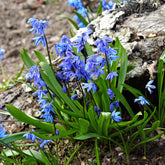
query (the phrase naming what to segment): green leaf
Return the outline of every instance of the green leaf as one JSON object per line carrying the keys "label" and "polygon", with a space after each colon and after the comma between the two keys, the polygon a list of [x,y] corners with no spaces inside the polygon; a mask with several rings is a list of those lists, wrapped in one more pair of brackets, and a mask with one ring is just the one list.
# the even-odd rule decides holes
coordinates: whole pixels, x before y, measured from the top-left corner
{"label": "green leaf", "polygon": [[78,151],[84,144],[83,142],[82,144],[77,147],[72,153],[70,157],[66,163],[65,164],[65,165],[69,165],[70,162],[74,156]]}
{"label": "green leaf", "polygon": [[97,165],[100,165],[99,154],[99,150],[98,146],[97,139],[95,139],[95,147],[96,157]]}
{"label": "green leaf", "polygon": [[37,119],[27,115],[23,112],[15,107],[11,105],[6,105],[6,107],[9,113],[15,118],[19,121],[24,122],[31,125],[36,126],[38,128],[42,128],[42,129],[47,131],[49,133],[54,133],[54,129],[53,124],[48,123],[44,122],[41,122]]}
{"label": "green leaf", "polygon": [[87,6],[87,10],[88,12],[91,16],[93,20],[97,18],[96,17],[95,18],[90,8],[88,7],[90,6]]}
{"label": "green leaf", "polygon": [[84,134],[88,132],[88,128],[90,124],[88,123],[90,122],[82,118],[79,118],[80,134]]}
{"label": "green leaf", "polygon": [[72,20],[72,19],[65,15],[61,15],[58,17],[63,18],[69,19],[67,20],[74,26],[76,30],[79,30],[79,28],[76,22]]}
{"label": "green leaf", "polygon": [[23,165],[17,161],[16,161],[5,156],[0,155],[1,160],[6,161],[8,162],[6,163],[12,163],[16,165]]}
{"label": "green leaf", "polygon": [[51,165],[51,163],[43,151],[40,149],[41,156],[43,160],[45,165]]}
{"label": "green leaf", "polygon": [[29,68],[30,68],[35,65],[36,65],[34,61],[32,61],[32,60],[29,56],[24,48],[23,49],[21,53],[20,51],[20,55],[25,65]]}
{"label": "green leaf", "polygon": [[102,12],[102,1],[100,1],[100,4],[97,10],[97,18]]}
{"label": "green leaf", "polygon": [[47,140],[51,140],[58,139],[69,136],[77,132],[79,130],[77,129],[73,129],[75,128],[68,130],[64,132],[61,131],[61,133],[59,129],[59,135],[53,136],[50,137],[40,133],[34,132],[32,132],[33,134],[40,138]]}
{"label": "green leaf", "polygon": [[88,56],[95,54],[94,53],[92,48],[89,44],[88,42],[86,45],[85,43],[85,46]]}
{"label": "green leaf", "polygon": [[98,127],[95,116],[96,116],[94,111],[93,106],[89,108],[88,113],[89,119],[92,126],[95,131],[96,133],[98,129]]}
{"label": "green leaf", "polygon": [[126,51],[121,44],[118,38],[116,38],[115,47],[119,48],[117,50],[118,54],[120,57],[120,68],[118,76],[118,87],[117,87],[120,93],[121,92],[122,92],[123,87],[122,84],[124,83],[126,76],[127,71],[127,67],[128,59]]}
{"label": "green leaf", "polygon": [[85,26],[87,26],[89,24],[83,16],[76,11],[74,11],[74,12]]}
{"label": "green leaf", "polygon": [[134,65],[129,65],[127,68],[127,73],[133,70],[136,66]]}
{"label": "green leaf", "polygon": [[28,132],[18,132],[20,133],[15,133],[8,136],[4,138],[0,139],[0,143],[3,144],[5,144],[13,142],[18,140],[22,140],[26,138],[22,136],[26,133]]}
{"label": "green leaf", "polygon": [[164,133],[163,130],[161,133],[155,136],[148,139],[146,139],[135,145],[131,148],[131,151],[135,149],[137,147],[143,144],[148,142],[153,141],[156,139],[160,138]]}
{"label": "green leaf", "polygon": [[34,52],[39,60],[40,62],[44,62],[47,63],[47,61],[42,53],[38,52],[39,51],[34,50]]}
{"label": "green leaf", "polygon": [[34,158],[43,163],[45,163],[43,158],[41,154],[39,152],[32,149],[27,149],[29,150],[23,150],[23,153]]}
{"label": "green leaf", "polygon": [[101,137],[99,134],[95,133],[86,133],[88,134],[80,135],[76,136],[74,139],[80,140],[84,140],[92,138],[97,138]]}
{"label": "green leaf", "polygon": [[101,113],[98,120],[98,134],[103,136],[108,135],[108,130],[110,123],[111,116],[111,112],[101,112]]}
{"label": "green leaf", "polygon": [[19,154],[19,153],[13,150],[9,149],[3,149],[2,153],[1,154],[1,155],[9,157],[14,156],[18,156]]}
{"label": "green leaf", "polygon": [[145,131],[146,136],[147,136],[152,132],[156,130],[159,126],[160,125],[160,121],[155,121],[149,129],[149,131],[148,129],[146,133]]}
{"label": "green leaf", "polygon": [[116,89],[117,88],[112,88],[113,93],[115,94],[117,99],[122,103],[127,110],[131,117],[134,117],[134,113],[129,104],[125,98],[121,93],[118,88]]}

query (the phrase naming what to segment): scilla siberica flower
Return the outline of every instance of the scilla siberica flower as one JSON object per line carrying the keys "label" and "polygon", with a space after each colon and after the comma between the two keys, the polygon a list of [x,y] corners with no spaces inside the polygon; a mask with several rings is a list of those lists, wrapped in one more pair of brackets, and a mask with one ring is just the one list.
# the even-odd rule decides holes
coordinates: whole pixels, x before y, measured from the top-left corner
{"label": "scilla siberica flower", "polygon": [[52,102],[50,103],[45,103],[41,105],[42,110],[40,111],[45,113],[39,117],[41,118],[45,118],[45,120],[43,121],[47,122],[51,121],[49,122],[53,123],[53,115],[52,117],[51,112],[55,114],[53,107]]}
{"label": "scilla siberica flower", "polygon": [[47,21],[43,20],[38,21],[38,19],[34,18],[30,18],[27,23],[31,23],[32,29],[29,30],[34,32],[33,33],[33,34],[37,33],[37,35],[44,35],[45,34],[44,29],[48,28],[47,27],[47,25],[51,24]]}
{"label": "scilla siberica flower", "polygon": [[[57,43],[55,46],[55,50],[58,56],[59,54],[62,58],[62,56],[66,56],[71,53],[69,52],[73,50],[72,48],[72,44],[69,38],[70,37],[68,37],[65,35],[63,35],[61,41],[61,43]],[[60,48],[60,52],[59,50]]]}
{"label": "scilla siberica flower", "polygon": [[116,122],[120,122],[121,118],[122,119],[120,115],[119,117],[120,113],[121,112],[117,112],[114,110],[111,115],[111,119],[115,120]]}
{"label": "scilla siberica flower", "polygon": [[45,48],[46,44],[45,33],[44,29],[46,29],[48,24],[51,24],[47,21],[43,20],[38,21],[38,19],[34,18],[30,18],[27,23],[31,23],[32,29],[29,30],[34,32],[33,33],[33,34],[38,33],[36,34],[40,36],[32,38],[32,40],[36,40],[35,46],[36,46],[40,43],[42,43]]}
{"label": "scilla siberica flower", "polygon": [[96,113],[97,111],[98,115],[97,117],[99,118],[101,111],[99,107],[95,106],[94,109]]}
{"label": "scilla siberica flower", "polygon": [[79,35],[76,40],[73,41],[77,43],[72,45],[77,48],[77,53],[78,53],[84,48],[84,44],[87,44],[87,39],[89,38],[89,34],[90,34],[94,32],[90,29],[86,30],[88,31],[82,33],[80,37]]}
{"label": "scilla siberica flower", "polygon": [[[25,139],[27,140],[31,140],[32,142],[32,143],[37,139],[39,139],[38,143],[39,142],[41,142],[40,147],[43,151],[45,145],[48,145],[49,142],[52,142],[52,140],[45,140],[40,138],[33,134],[29,132],[25,134],[22,136],[27,138]],[[32,131],[35,132],[34,128]]]}
{"label": "scilla siberica flower", "polygon": [[89,92],[92,88],[93,92],[94,93],[95,93],[97,89],[96,85],[93,83],[80,83],[84,86],[81,88],[85,89],[83,88],[87,88],[87,92]]}
{"label": "scilla siberica flower", "polygon": [[69,0],[67,1],[69,5],[74,7],[77,8],[81,8],[83,6],[81,0]]}
{"label": "scilla siberica flower", "polygon": [[[102,6],[103,10],[109,10],[113,8],[114,4],[112,1],[109,1],[107,4],[106,0],[101,0],[102,2]],[[100,5],[100,4],[101,3],[97,4]]]}
{"label": "scilla siberica flower", "polygon": [[119,75],[115,72],[111,72],[107,75],[106,80],[109,79],[107,80],[111,80],[115,77]]}
{"label": "scilla siberica flower", "polygon": [[39,67],[36,65],[33,66],[29,69],[27,70],[30,71],[30,72],[26,74],[24,78],[27,79],[34,80],[34,86],[37,86],[38,88],[42,88],[47,85],[45,83],[41,78],[40,76]]}
{"label": "scilla siberica flower", "polygon": [[38,46],[40,42],[41,43],[42,43],[45,48],[46,44],[46,41],[44,36],[40,36],[32,38],[32,40],[36,40],[35,46]]}
{"label": "scilla siberica flower", "polygon": [[114,96],[115,98],[115,96],[110,88],[107,90],[107,94],[109,95],[110,99],[113,99]]}
{"label": "scilla siberica flower", "polygon": [[3,53],[6,51],[4,49],[0,48],[0,61],[1,61],[7,57],[3,56]]}
{"label": "scilla siberica flower", "polygon": [[140,101],[140,104],[143,105],[147,104],[150,105],[149,103],[144,97],[140,96],[133,101],[135,102]]}
{"label": "scilla siberica flower", "polygon": [[100,56],[98,55],[92,55],[90,56],[89,56],[85,65],[85,70],[90,73],[91,76],[93,77],[97,76],[95,77],[99,77],[100,74],[104,74],[104,70],[103,72],[102,67],[106,64],[106,60]]}
{"label": "scilla siberica flower", "polygon": [[146,84],[145,89],[146,87],[151,95],[153,91],[150,89],[155,89],[156,87],[157,86],[153,85],[152,84],[154,80],[151,80]]}
{"label": "scilla siberica flower", "polygon": [[3,138],[7,137],[9,135],[7,134],[6,133],[6,132],[1,124],[0,125],[0,139]]}

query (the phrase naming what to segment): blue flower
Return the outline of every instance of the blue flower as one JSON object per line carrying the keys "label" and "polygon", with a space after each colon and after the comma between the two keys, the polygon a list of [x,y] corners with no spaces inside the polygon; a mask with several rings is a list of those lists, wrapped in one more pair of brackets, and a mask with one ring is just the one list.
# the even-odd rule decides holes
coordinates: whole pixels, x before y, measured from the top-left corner
{"label": "blue flower", "polygon": [[42,110],[40,111],[45,113],[41,116],[39,117],[41,118],[45,118],[45,122],[49,122],[49,120],[52,124],[53,122],[53,117],[51,113],[51,112],[55,114],[53,107],[52,102],[50,103],[45,103],[41,105]]}
{"label": "blue flower", "polygon": [[120,122],[121,118],[122,119],[120,115],[119,117],[120,112],[113,111],[111,115],[111,119],[115,120],[116,122]]}
{"label": "blue flower", "polygon": [[45,48],[46,44],[46,41],[44,36],[40,36],[32,38],[32,40],[36,40],[35,46],[38,46],[40,42],[41,43],[42,43]]}
{"label": "blue flower", "polygon": [[56,128],[56,135],[59,135],[59,132]]}
{"label": "blue flower", "polygon": [[44,29],[46,29],[48,24],[51,24],[47,21],[43,20],[38,21],[38,19],[34,18],[30,18],[27,23],[31,23],[32,29],[30,29],[31,32],[32,30],[34,34],[37,33],[37,35],[44,35],[45,34]]}
{"label": "blue flower", "polygon": [[1,61],[7,57],[3,56],[3,53],[6,51],[4,49],[0,48],[0,61]]}
{"label": "blue flower", "polygon": [[106,78],[106,80],[109,79],[107,80],[112,80],[115,76],[119,76],[118,75],[116,72],[112,72],[108,74]]}
{"label": "blue flower", "polygon": [[156,87],[157,86],[153,85],[152,84],[154,80],[151,80],[146,84],[145,89],[146,87],[151,95],[153,91],[150,89],[155,89]]}
{"label": "blue flower", "polygon": [[40,100],[41,98],[42,100],[43,96],[47,97],[47,94],[45,93],[49,92],[47,90],[43,90],[39,89],[40,90],[35,90],[37,91],[32,94],[33,96],[37,95]]}
{"label": "blue flower", "polygon": [[65,86],[63,88],[63,92],[65,92],[66,94],[67,90]]}
{"label": "blue flower", "polygon": [[97,52],[101,52],[104,53],[104,47],[108,47],[110,45],[108,44],[112,42],[112,39],[106,36],[105,36],[101,39],[97,39],[95,42],[96,47],[97,45]]}
{"label": "blue flower", "polygon": [[115,98],[115,96],[110,88],[107,90],[107,93],[109,96],[111,100],[114,96]]}
{"label": "blue flower", "polygon": [[140,96],[133,101],[135,102],[140,101],[140,104],[143,105],[147,104],[150,105],[149,103],[144,97]]}
{"label": "blue flower", "polygon": [[[101,0],[102,2],[102,6],[103,10],[108,10],[112,9],[115,3],[114,3],[111,1],[110,0],[107,4],[106,0]],[[100,5],[100,4],[101,3],[97,4]]]}
{"label": "blue flower", "polygon": [[37,142],[41,142],[40,146],[41,150],[43,150],[45,145],[47,145],[51,142],[53,141],[51,140],[46,140],[39,138],[41,139]]}
{"label": "blue flower", "polygon": [[[27,138],[25,139],[28,140],[28,139],[32,141],[32,144],[34,142],[37,137],[38,136],[36,136],[33,134],[29,132],[28,132],[22,136]],[[32,131],[35,132],[34,128]]]}
{"label": "blue flower", "polygon": [[25,79],[29,79],[32,80],[33,78],[34,82],[34,86],[38,86],[38,88],[42,88],[47,85],[45,83],[40,77],[39,67],[36,65],[35,65],[33,66],[29,69],[27,70],[31,72],[29,74],[28,72],[25,76]]}
{"label": "blue flower", "polygon": [[99,118],[101,111],[99,107],[95,106],[94,108],[95,112],[98,112],[98,116],[97,117]]}
{"label": "blue flower", "polygon": [[75,94],[71,96],[72,101],[73,100],[77,100],[78,99],[77,94]]}
{"label": "blue flower", "polygon": [[90,56],[89,56],[85,65],[85,70],[89,72],[92,77],[99,77],[100,74],[104,74],[104,72],[101,68],[105,65],[106,61],[106,60],[98,55],[92,55]]}
{"label": "blue flower", "polygon": [[116,101],[110,104],[110,111],[112,112],[113,111],[115,107],[119,108],[119,103],[120,102]]}
{"label": "blue flower", "polygon": [[[61,41],[62,42],[55,45],[55,50],[58,56],[60,54],[61,58],[62,56],[66,56],[70,53],[68,52],[74,50],[72,48],[72,44],[69,38],[70,37],[68,37],[65,35],[63,35]],[[61,49],[60,53],[59,51],[59,49]]]}
{"label": "blue flower", "polygon": [[25,79],[30,79],[30,80],[34,79],[34,81],[38,81],[40,79],[40,75],[39,68],[37,65],[35,65],[33,66],[27,70],[31,72],[25,75]]}
{"label": "blue flower", "polygon": [[7,137],[9,135],[7,134],[5,135],[6,132],[1,124],[0,125],[0,139],[3,138]]}
{"label": "blue flower", "polygon": [[96,85],[93,83],[80,83],[84,86],[81,88],[85,89],[83,88],[87,88],[87,92],[89,92],[92,88],[93,92],[94,93],[95,93],[97,89]]}
{"label": "blue flower", "polygon": [[75,8],[79,8],[83,7],[81,0],[69,0],[67,1],[69,5],[75,7]]}
{"label": "blue flower", "polygon": [[82,33],[80,37],[79,35],[76,40],[73,41],[77,43],[72,45],[78,49],[77,52],[78,54],[84,47],[84,43],[87,44],[87,39],[89,38],[89,34],[93,33],[94,32],[90,29],[86,30],[88,31]]}

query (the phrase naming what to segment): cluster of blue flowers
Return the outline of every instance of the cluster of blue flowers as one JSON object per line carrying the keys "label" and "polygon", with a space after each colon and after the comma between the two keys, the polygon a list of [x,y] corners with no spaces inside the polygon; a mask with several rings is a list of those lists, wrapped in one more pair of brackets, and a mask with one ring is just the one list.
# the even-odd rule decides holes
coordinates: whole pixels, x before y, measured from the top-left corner
{"label": "cluster of blue flowers", "polygon": [[[76,8],[78,13],[82,15],[84,18],[88,17],[88,13],[87,10],[83,5],[81,1],[82,0],[69,0],[67,1],[69,5],[75,7]],[[78,23],[79,28],[85,27],[85,26],[81,20],[79,19],[77,15],[73,15],[75,16],[73,17]]]}
{"label": "cluster of blue flowers", "polygon": [[0,61],[1,61],[6,58],[3,54],[5,51],[4,49],[0,48]]}
{"label": "cluster of blue flowers", "polygon": [[47,95],[46,85],[44,81],[42,79],[40,75],[39,68],[37,65],[33,66],[29,69],[27,70],[30,72],[25,75],[25,79],[29,79],[34,81],[34,86],[38,88],[38,90],[33,93],[33,96],[38,96],[38,102],[41,106],[42,110],[40,111],[44,113],[40,118],[45,118],[45,122],[49,122],[50,120],[51,124],[53,122],[53,118],[52,113],[55,114],[55,112],[54,112],[52,103],[48,103],[46,99]]}
{"label": "cluster of blue flowers", "polygon": [[34,18],[30,18],[27,23],[31,23],[32,28],[29,30],[34,32],[33,33],[33,34],[37,33],[38,36],[33,38],[32,39],[32,40],[36,40],[35,46],[36,44],[36,46],[40,44],[38,43],[42,43],[45,48],[46,44],[46,41],[44,29],[45,29],[48,27],[46,26],[50,24],[48,21],[42,20],[39,21],[38,19]]}
{"label": "cluster of blue flowers", "polygon": [[[85,45],[86,43],[87,45],[87,40],[92,32],[89,28],[86,32],[84,32],[79,36],[72,43],[68,37],[64,36],[62,38],[61,43],[56,44],[55,47],[56,53],[62,57],[63,57],[63,62],[58,66],[60,67],[62,71],[61,72],[57,72],[57,79],[58,79],[62,82],[69,82],[71,79],[77,81],[81,80],[86,81],[81,83],[83,89],[86,89],[87,93],[91,92],[92,89],[93,93],[93,94],[97,91],[97,87],[93,80],[94,79],[98,78],[101,74],[105,74],[103,69],[105,65],[112,65],[113,61],[117,61],[115,60],[120,57],[118,56],[117,55],[117,51],[113,48],[109,47],[109,43],[113,42],[112,41],[108,36],[104,37],[101,39],[97,39],[95,43],[97,47],[97,52],[100,53],[104,53],[108,60],[108,61],[104,58],[96,54],[86,57],[84,53]],[[121,117],[119,116],[120,112],[116,112],[116,110],[119,106],[119,102],[115,101],[115,96],[110,88],[109,90],[108,88],[107,94],[108,94],[111,101],[110,108],[111,113],[112,111],[112,119],[118,122],[121,120]],[[105,80],[109,81],[119,75],[115,72],[110,72],[107,76]],[[83,55],[86,60],[82,59],[78,56],[76,56],[73,52],[73,48],[77,48],[77,53],[82,52]],[[101,112],[101,109],[95,105],[94,109],[98,114],[98,118]],[[71,99],[74,100],[78,99],[77,95],[75,92],[74,95],[72,95]],[[85,95],[86,97],[86,92]]]}

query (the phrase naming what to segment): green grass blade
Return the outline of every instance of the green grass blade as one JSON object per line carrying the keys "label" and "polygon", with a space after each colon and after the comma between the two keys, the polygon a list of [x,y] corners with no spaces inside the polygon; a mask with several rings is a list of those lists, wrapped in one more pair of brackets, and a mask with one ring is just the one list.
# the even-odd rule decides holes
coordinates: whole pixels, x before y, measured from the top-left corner
{"label": "green grass blade", "polygon": [[102,12],[102,1],[100,1],[100,4],[97,10],[97,18]]}
{"label": "green grass blade", "polygon": [[77,31],[79,28],[76,22],[72,20],[72,19],[65,15],[61,15],[58,17],[63,18],[69,19],[67,20],[74,26]]}
{"label": "green grass blade", "polygon": [[76,11],[74,11],[74,12],[85,26],[87,26],[89,24],[83,16]]}

